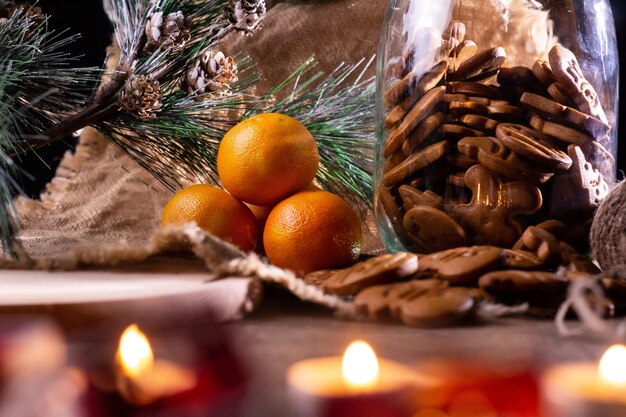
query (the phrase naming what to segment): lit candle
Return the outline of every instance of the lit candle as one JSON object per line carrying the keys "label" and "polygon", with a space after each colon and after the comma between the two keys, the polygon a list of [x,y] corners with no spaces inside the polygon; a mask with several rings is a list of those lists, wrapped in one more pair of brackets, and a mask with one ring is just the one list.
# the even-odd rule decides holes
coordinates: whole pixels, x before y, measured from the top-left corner
{"label": "lit candle", "polygon": [[178,330],[160,334],[161,338],[150,341],[136,325],[130,325],[113,346],[109,345],[100,351],[97,346],[94,353],[95,361],[85,363],[89,383],[83,399],[85,417],[147,417],[230,415],[240,415],[246,390],[246,375],[218,330],[213,332],[211,339]]}
{"label": "lit candle", "polygon": [[287,378],[292,406],[297,417],[336,417],[382,416],[391,417],[412,416],[412,393],[416,387],[431,387],[435,383],[428,378],[421,376],[412,370],[392,361],[377,358],[371,347],[366,342],[358,341],[352,343],[347,349],[343,357],[314,358],[296,363],[289,368]]}
{"label": "lit candle", "polygon": [[118,369],[116,384],[120,392],[129,402],[140,405],[149,404],[159,399],[190,390],[196,385],[196,377],[194,372],[165,360],[155,359],[149,342],[147,338],[136,325],[130,325],[121,336],[116,357]]}
{"label": "lit candle", "polygon": [[548,370],[544,376],[542,382],[543,394],[547,417],[626,417],[626,345],[614,345],[608,349],[598,364],[592,363],[573,363],[556,366]]}

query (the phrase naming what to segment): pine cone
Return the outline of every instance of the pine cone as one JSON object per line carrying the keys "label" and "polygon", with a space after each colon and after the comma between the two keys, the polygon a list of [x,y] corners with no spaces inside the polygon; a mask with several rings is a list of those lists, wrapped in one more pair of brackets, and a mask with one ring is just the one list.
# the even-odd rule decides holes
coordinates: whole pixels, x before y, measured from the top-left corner
{"label": "pine cone", "polygon": [[229,21],[233,28],[241,32],[248,34],[257,29],[265,15],[266,11],[266,7],[265,0],[229,0],[229,3],[225,10],[227,20]]}
{"label": "pine cone", "polygon": [[180,83],[181,89],[187,91],[189,94],[200,95],[211,93],[215,93],[223,95],[230,93],[230,84],[238,80],[237,74],[238,70],[235,60],[231,56],[226,57],[221,51],[210,50],[203,53],[186,72]]}
{"label": "pine cone", "polygon": [[145,30],[147,41],[144,48],[147,52],[156,50],[160,47],[165,50],[169,49],[176,50],[182,49],[187,42],[191,39],[190,30],[190,20],[186,19],[181,11],[169,14],[164,18],[162,12],[154,12],[149,18],[146,24]]}
{"label": "pine cone", "polygon": [[133,114],[143,120],[152,119],[156,118],[157,114],[161,109],[162,105],[162,94],[160,88],[159,82],[149,77],[142,75],[130,77],[125,83],[125,87],[120,96],[120,106],[125,110]]}

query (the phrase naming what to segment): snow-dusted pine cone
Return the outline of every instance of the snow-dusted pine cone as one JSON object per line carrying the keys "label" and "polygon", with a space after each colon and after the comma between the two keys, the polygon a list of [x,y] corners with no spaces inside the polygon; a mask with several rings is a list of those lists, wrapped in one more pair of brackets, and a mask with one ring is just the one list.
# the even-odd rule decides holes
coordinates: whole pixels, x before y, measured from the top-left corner
{"label": "snow-dusted pine cone", "polygon": [[154,51],[160,47],[165,50],[169,49],[176,50],[180,49],[191,39],[190,30],[190,20],[186,19],[181,11],[174,12],[176,13],[171,13],[164,17],[162,12],[154,12],[149,18],[146,24],[145,31],[147,39],[144,49],[148,51]]}
{"label": "snow-dusted pine cone", "polygon": [[230,93],[230,85],[238,80],[237,74],[238,70],[236,62],[232,57],[224,55],[221,51],[209,50],[196,59],[186,72],[180,83],[181,89],[187,91],[189,94],[200,95],[211,93],[226,94]]}
{"label": "snow-dusted pine cone", "polygon": [[126,82],[124,91],[120,94],[120,106],[125,110],[144,120],[156,118],[157,114],[161,109],[162,105],[162,94],[160,88],[159,82],[143,75],[130,77]]}
{"label": "snow-dusted pine cone", "polygon": [[266,13],[266,7],[265,0],[229,0],[229,3],[225,10],[226,16],[233,28],[244,33],[248,34],[258,28]]}

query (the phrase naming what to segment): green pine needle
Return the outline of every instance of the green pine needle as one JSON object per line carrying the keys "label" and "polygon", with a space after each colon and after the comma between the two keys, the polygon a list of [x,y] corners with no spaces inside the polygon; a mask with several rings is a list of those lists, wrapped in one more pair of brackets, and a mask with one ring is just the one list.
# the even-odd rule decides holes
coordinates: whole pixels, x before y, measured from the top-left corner
{"label": "green pine needle", "polygon": [[[318,143],[321,165],[316,178],[325,189],[343,196],[357,203],[364,203],[371,206],[373,156],[375,139],[375,101],[374,97],[375,89],[373,78],[363,80],[362,75],[371,64],[373,57],[366,64],[364,60],[354,65],[341,64],[330,74],[322,79],[322,73],[313,73],[316,63],[311,57],[285,81],[271,91],[271,94],[277,94],[292,83],[292,92],[285,98],[272,105],[253,108],[248,114],[262,112],[277,112],[287,114],[297,119],[306,126]],[[359,70],[361,71],[353,82],[347,82]],[[260,102],[265,103],[269,102],[269,96]]]}
{"label": "green pine needle", "polygon": [[216,161],[219,143],[224,135],[237,121],[243,110],[254,104],[257,99],[249,94],[250,87],[259,81],[258,75],[254,72],[249,59],[245,58],[238,63],[240,80],[232,85],[230,95],[218,96],[200,101],[173,87],[165,92],[162,109],[156,119],[142,120],[126,113],[120,112],[95,126],[117,146],[148,171],[170,190],[175,191],[185,182],[201,182],[218,183]]}
{"label": "green pine needle", "polygon": [[22,173],[17,170],[10,155],[26,151],[40,139],[40,133],[57,123],[78,108],[85,106],[89,101],[94,85],[100,77],[100,70],[96,68],[75,68],[76,59],[62,51],[66,46],[76,40],[77,36],[69,36],[63,32],[57,34],[47,28],[47,16],[28,15],[30,10],[19,6],[16,11],[0,24],[0,241],[7,252],[13,253],[15,243],[14,238],[17,228],[15,213],[12,201],[14,194],[20,191],[14,176]]}

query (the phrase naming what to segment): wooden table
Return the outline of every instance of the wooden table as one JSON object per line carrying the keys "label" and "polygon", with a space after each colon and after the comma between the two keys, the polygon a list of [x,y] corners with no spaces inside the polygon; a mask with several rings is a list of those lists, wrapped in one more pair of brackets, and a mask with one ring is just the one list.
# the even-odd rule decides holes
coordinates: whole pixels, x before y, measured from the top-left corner
{"label": "wooden table", "polygon": [[415,363],[421,359],[464,355],[475,356],[488,360],[518,361],[527,360],[541,367],[558,361],[597,360],[608,346],[607,342],[589,335],[565,338],[560,336],[553,321],[528,319],[502,319],[489,323],[466,327],[439,329],[417,329],[394,324],[363,323],[345,321],[334,317],[325,309],[302,303],[283,293],[269,292],[260,310],[245,319],[225,325],[253,375],[252,390],[246,417],[286,416],[287,394],[284,376],[288,367],[296,361],[317,356],[340,355],[350,342],[356,339],[364,339],[372,345],[379,355],[408,364]]}
{"label": "wooden table", "polygon": [[[509,318],[464,327],[435,329],[418,329],[392,323],[376,323],[347,321],[336,317],[327,309],[300,301],[282,289],[274,288],[266,291],[260,307],[252,314],[240,320],[228,322],[222,325],[251,375],[250,393],[245,404],[246,410],[242,417],[289,417],[285,375],[288,367],[297,361],[312,357],[341,355],[349,343],[356,339],[363,339],[369,342],[380,356],[411,365],[425,359],[466,356],[492,361],[520,362],[525,361],[541,367],[561,361],[598,360],[609,343],[591,335],[566,338],[560,336],[552,320]],[[157,328],[165,329],[183,327],[195,333],[206,335],[216,328],[208,323],[200,308],[189,308],[188,299],[180,299],[175,309],[173,302],[148,301],[125,310],[116,304],[101,304],[89,318],[83,308],[55,309],[41,308],[0,310],[4,314],[49,312],[61,320],[69,333],[69,344],[80,345],[73,333],[79,334],[87,327],[88,331],[97,332],[97,327],[80,325],[87,317],[99,326],[111,327],[120,320],[124,326],[137,315],[141,306],[153,316]],[[228,298],[225,292],[216,292],[219,296]],[[184,314],[195,319],[193,324]],[[118,312],[116,320],[111,316]],[[173,310],[182,310],[175,315]]]}

